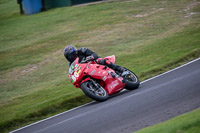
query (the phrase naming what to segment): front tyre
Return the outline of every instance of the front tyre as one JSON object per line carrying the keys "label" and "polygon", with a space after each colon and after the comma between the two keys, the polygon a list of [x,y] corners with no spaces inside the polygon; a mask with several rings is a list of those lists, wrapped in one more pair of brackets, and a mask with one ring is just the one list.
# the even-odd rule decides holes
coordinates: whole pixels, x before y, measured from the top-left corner
{"label": "front tyre", "polygon": [[124,78],[124,81],[126,84],[125,88],[128,90],[133,90],[138,88],[140,84],[140,83],[139,79],[135,73],[130,70],[126,68],[125,67],[126,71],[122,73],[122,77]]}
{"label": "front tyre", "polygon": [[108,99],[108,97],[109,97],[107,92],[102,86],[97,83],[94,84],[93,82],[89,80],[90,81],[87,81],[81,84],[81,88],[84,93],[89,97],[99,102],[102,102]]}

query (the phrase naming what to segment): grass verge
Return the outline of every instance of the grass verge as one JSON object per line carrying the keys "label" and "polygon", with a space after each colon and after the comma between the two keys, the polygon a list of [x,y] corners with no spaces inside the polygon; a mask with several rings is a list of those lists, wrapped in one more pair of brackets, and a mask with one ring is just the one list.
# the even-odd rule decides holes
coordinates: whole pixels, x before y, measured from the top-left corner
{"label": "grass verge", "polygon": [[200,129],[200,109],[197,109],[197,110],[184,114],[167,121],[168,122],[161,123],[157,125],[150,127],[148,127],[136,132],[137,133],[180,133],[178,132],[185,133],[199,133]]}

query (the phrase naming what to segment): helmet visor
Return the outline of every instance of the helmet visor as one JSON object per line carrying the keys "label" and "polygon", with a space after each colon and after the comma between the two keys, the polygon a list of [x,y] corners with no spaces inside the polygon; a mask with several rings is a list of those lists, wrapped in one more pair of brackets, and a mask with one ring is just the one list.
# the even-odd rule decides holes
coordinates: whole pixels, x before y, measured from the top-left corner
{"label": "helmet visor", "polygon": [[71,62],[73,62],[76,56],[76,50],[74,49],[73,48],[72,52],[71,52],[67,55],[67,59]]}

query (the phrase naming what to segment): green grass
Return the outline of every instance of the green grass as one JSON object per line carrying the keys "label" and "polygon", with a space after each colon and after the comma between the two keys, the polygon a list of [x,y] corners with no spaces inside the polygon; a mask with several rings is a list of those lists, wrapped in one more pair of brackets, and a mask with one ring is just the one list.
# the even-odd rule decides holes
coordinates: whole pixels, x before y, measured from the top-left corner
{"label": "green grass", "polygon": [[197,109],[197,110],[179,116],[160,124],[150,127],[148,127],[134,133],[199,133],[200,129],[200,109]]}
{"label": "green grass", "polygon": [[142,0],[138,1],[118,0],[101,4],[78,7],[67,7],[54,9],[37,14],[28,16],[24,15],[19,15],[19,8],[15,0],[0,0],[0,85],[0,130],[5,132],[32,122],[77,106],[90,101],[80,90],[71,85],[68,78],[68,64],[63,55],[63,48],[69,44],[73,44],[79,47],[88,47],[103,57],[114,54],[117,58],[117,64],[124,66],[132,70],[143,80],[163,72],[180,65],[188,61],[199,57],[200,53],[200,4],[198,1],[186,0]]}

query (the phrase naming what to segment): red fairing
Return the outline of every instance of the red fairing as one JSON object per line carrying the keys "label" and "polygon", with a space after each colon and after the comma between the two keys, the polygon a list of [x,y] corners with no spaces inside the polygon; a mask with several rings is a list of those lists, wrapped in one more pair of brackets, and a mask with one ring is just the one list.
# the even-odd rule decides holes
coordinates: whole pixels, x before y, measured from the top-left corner
{"label": "red fairing", "polygon": [[106,57],[103,59],[108,59],[110,61],[115,64],[116,62],[116,60],[115,55],[113,55],[111,56]]}
{"label": "red fairing", "polygon": [[[91,61],[87,63],[79,64],[78,61],[79,59],[77,58],[74,65],[74,72],[69,75],[71,79],[71,81],[75,87],[80,88],[81,84],[82,83],[91,79],[88,77],[91,77],[99,81],[101,81],[100,85],[105,88],[105,89],[109,95],[112,95],[122,90],[126,85],[126,84],[122,82],[123,78],[116,75],[115,71],[109,68],[99,64],[97,64],[93,61]],[[114,63],[115,63],[115,55],[104,58],[107,59]]]}

